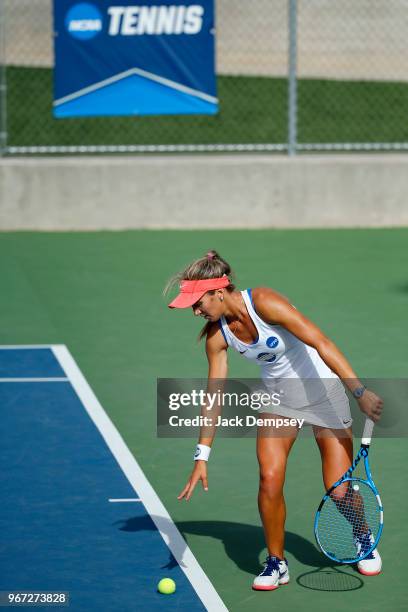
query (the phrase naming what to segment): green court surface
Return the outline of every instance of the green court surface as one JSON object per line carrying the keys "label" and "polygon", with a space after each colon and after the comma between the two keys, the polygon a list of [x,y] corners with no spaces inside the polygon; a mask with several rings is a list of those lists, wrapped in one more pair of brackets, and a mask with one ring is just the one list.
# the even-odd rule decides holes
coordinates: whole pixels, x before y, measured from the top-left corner
{"label": "green court surface", "polygon": [[[250,585],[266,553],[257,505],[258,478],[254,439],[216,439],[209,467],[209,492],[197,491],[189,503],[176,500],[193,466],[194,439],[156,439],[156,377],[204,377],[207,371],[203,345],[196,342],[201,323],[188,311],[169,311],[161,292],[168,277],[213,247],[235,268],[238,288],[269,285],[284,294],[335,341],[361,377],[405,378],[408,322],[408,228],[383,230],[143,231],[84,233],[0,233],[2,296],[0,303],[0,344],[66,344],[97,395],[219,593],[229,610],[302,609],[341,611],[406,610],[405,551],[408,543],[405,465],[408,458],[407,439],[374,439],[371,458],[372,470],[385,507],[385,528],[380,548],[385,569],[379,577],[363,578],[352,567],[333,567],[316,549],[312,530],[315,507],[323,492],[318,450],[312,438],[298,439],[290,456],[286,486],[288,515],[286,548],[291,572],[291,584],[274,592],[253,592]],[[230,355],[230,376],[256,377],[256,371],[236,355]]]}

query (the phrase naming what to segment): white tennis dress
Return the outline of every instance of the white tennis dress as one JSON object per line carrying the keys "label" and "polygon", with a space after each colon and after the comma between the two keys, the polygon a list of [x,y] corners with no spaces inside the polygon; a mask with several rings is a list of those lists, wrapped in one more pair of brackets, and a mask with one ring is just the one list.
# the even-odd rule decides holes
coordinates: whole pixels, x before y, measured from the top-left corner
{"label": "white tennis dress", "polygon": [[256,327],[258,338],[254,343],[247,344],[238,339],[231,331],[224,316],[220,318],[219,323],[226,342],[245,358],[258,364],[261,369],[261,377],[268,393],[279,393],[280,405],[262,407],[259,411],[290,417],[301,418],[308,424],[337,429],[350,427],[352,421],[349,402],[342,383],[338,376],[329,368],[320,356],[316,349],[304,343],[282,326],[268,324],[259,317],[255,310],[250,288],[241,292],[250,317]]}

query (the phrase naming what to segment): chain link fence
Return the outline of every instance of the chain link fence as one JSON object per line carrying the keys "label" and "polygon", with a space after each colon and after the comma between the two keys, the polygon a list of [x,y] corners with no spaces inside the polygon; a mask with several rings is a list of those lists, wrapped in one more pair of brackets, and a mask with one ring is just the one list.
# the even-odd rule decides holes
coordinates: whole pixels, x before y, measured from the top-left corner
{"label": "chain link fence", "polygon": [[406,149],[408,141],[408,0],[302,0],[298,3],[297,26],[298,56],[297,76],[298,104],[297,108],[298,148],[305,149]]}
{"label": "chain link fence", "polygon": [[217,82],[220,112],[215,116],[110,117],[55,119],[52,114],[53,88],[52,0],[0,0],[1,71],[0,75],[1,149],[4,154],[99,152],[228,151],[254,150],[295,152],[307,150],[347,150],[408,149],[408,0],[250,0],[216,0]]}

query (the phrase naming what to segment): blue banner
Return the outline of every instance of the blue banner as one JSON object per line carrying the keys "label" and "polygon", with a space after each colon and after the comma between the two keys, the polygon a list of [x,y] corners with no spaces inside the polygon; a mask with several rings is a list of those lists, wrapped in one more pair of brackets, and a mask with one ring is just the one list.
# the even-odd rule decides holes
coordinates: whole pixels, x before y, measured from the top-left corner
{"label": "blue banner", "polygon": [[214,0],[199,0],[195,3],[184,0],[145,0],[138,6],[134,0],[119,0],[118,5],[112,0],[94,0],[88,3],[75,0],[54,0],[55,61],[54,80],[54,116],[58,118],[79,116],[189,114],[214,114],[218,112],[218,101],[216,95],[215,57]]}

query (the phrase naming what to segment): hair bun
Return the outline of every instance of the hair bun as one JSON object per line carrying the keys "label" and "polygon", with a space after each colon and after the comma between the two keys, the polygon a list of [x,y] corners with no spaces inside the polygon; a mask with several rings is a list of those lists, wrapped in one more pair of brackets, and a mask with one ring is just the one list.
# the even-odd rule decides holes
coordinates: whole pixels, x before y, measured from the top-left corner
{"label": "hair bun", "polygon": [[216,251],[212,250],[211,250],[207,252],[206,256],[208,260],[212,260],[216,258],[214,257],[217,257],[217,255]]}

